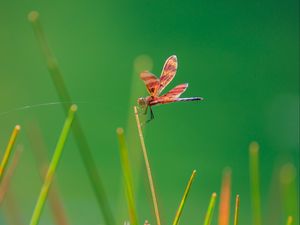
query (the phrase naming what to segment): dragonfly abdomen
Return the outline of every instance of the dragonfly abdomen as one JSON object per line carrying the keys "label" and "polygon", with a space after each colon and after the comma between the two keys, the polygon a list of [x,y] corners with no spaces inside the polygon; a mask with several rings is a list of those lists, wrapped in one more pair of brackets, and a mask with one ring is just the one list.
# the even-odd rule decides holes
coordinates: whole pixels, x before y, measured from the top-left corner
{"label": "dragonfly abdomen", "polygon": [[190,97],[188,98],[179,98],[175,100],[178,101],[199,101],[200,99],[200,101],[204,99],[201,97]]}
{"label": "dragonfly abdomen", "polygon": [[152,106],[159,104],[166,104],[175,102],[186,101],[196,101],[203,100],[203,98],[201,97],[197,97],[181,98],[159,98],[159,97],[156,99],[152,99],[154,100],[149,101],[149,105]]}

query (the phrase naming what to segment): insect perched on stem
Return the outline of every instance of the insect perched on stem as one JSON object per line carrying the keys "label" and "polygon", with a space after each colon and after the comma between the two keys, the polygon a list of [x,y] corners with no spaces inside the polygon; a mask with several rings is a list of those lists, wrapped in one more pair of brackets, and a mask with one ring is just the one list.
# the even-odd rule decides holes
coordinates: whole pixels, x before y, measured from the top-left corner
{"label": "insect perched on stem", "polygon": [[180,98],[180,95],[188,88],[188,83],[178,85],[164,95],[159,96],[166,86],[171,82],[174,77],[176,73],[178,63],[177,62],[177,58],[175,55],[171,55],[166,61],[163,68],[161,75],[159,79],[153,74],[148,71],[145,71],[140,74],[140,78],[143,80],[150,95],[150,96],[138,98],[138,105],[144,110],[144,114],[147,114],[148,108],[150,109],[150,119],[145,122],[148,122],[155,118],[151,107],[155,105],[183,101],[192,101],[203,100],[203,97],[198,97]]}

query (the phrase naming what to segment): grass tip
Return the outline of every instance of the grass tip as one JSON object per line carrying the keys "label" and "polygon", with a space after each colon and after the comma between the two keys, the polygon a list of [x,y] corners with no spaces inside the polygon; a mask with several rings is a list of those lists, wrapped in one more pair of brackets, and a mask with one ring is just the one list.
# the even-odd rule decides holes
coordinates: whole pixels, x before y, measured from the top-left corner
{"label": "grass tip", "polygon": [[71,111],[76,112],[78,110],[78,106],[75,104],[74,103],[71,107]]}
{"label": "grass tip", "polygon": [[152,70],[153,66],[153,62],[150,56],[145,54],[141,54],[143,55],[140,55],[134,59],[134,69],[136,73],[138,73],[142,71],[148,70],[148,71]]}
{"label": "grass tip", "polygon": [[232,170],[231,171],[231,167],[227,166],[223,169],[223,172],[227,174],[231,174]]}
{"label": "grass tip", "polygon": [[249,150],[251,154],[256,154],[259,150],[259,145],[256,141],[252,141],[254,142],[251,142],[249,146]]}
{"label": "grass tip", "polygon": [[214,191],[212,194],[212,197],[216,197],[217,195],[216,191],[215,193]]}
{"label": "grass tip", "polygon": [[15,130],[19,131],[21,128],[21,126],[20,125],[16,125],[15,128]]}
{"label": "grass tip", "polygon": [[120,127],[119,128],[118,127],[116,131],[118,135],[120,135],[124,133],[124,129]]}
{"label": "grass tip", "polygon": [[280,178],[280,182],[284,184],[289,184],[293,182],[295,180],[296,176],[297,173],[296,168],[293,164],[289,162],[281,167],[279,176]]}
{"label": "grass tip", "polygon": [[34,11],[29,12],[28,16],[28,20],[31,22],[35,22],[38,18],[39,17],[39,13],[37,11],[33,10]]}

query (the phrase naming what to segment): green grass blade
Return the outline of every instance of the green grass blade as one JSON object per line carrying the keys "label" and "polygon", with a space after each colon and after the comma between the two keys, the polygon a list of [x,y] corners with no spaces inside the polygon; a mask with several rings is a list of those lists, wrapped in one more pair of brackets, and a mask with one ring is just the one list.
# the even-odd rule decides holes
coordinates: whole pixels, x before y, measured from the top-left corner
{"label": "green grass blade", "polygon": [[7,146],[3,157],[0,166],[0,184],[1,184],[4,172],[5,172],[7,165],[9,159],[15,142],[18,134],[21,128],[19,125],[16,125],[12,133],[9,141]]}
{"label": "green grass blade", "polygon": [[287,220],[286,225],[292,225],[293,223],[293,217],[292,216],[288,216]]}
{"label": "green grass blade", "polygon": [[[132,172],[133,179],[133,183],[135,190],[135,194],[137,197],[140,187],[140,181],[142,178],[141,170],[143,163],[140,153],[138,138],[136,135],[136,125],[134,116],[132,113],[132,108],[136,103],[138,97],[145,96],[147,91],[144,84],[139,77],[139,73],[146,70],[151,71],[153,66],[152,59],[147,55],[142,54],[136,57],[133,62],[133,70],[130,84],[131,84],[129,101],[128,115],[127,124],[125,128],[126,132],[125,136],[126,138],[126,142],[131,154],[135,160],[131,162],[132,167],[136,168]],[[124,218],[126,210],[123,203],[124,201],[123,194],[123,190],[121,190],[120,193],[118,208],[118,215],[120,218]]]}
{"label": "green grass blade", "polygon": [[250,180],[252,200],[253,220],[253,225],[261,225],[261,210],[260,195],[259,174],[259,146],[257,142],[252,142],[249,147],[250,173]]}
{"label": "green grass blade", "polygon": [[[42,133],[39,129],[38,125],[32,121],[25,127],[30,130],[26,131],[30,145],[30,149],[32,149],[40,176],[41,180],[43,180],[46,172],[45,168],[49,167],[48,166],[49,160],[47,156],[47,150],[43,140]],[[70,223],[66,211],[63,206],[63,202],[61,197],[59,193],[59,189],[56,180],[53,180],[51,187],[49,191],[48,198],[49,207],[51,211],[53,218],[54,223],[58,225],[69,225]]]}
{"label": "green grass blade", "polygon": [[122,128],[118,128],[117,131],[118,139],[119,143],[120,155],[123,173],[124,178],[125,182],[126,194],[127,194],[128,206],[130,218],[130,224],[133,225],[138,225],[137,213],[136,211],[134,194],[131,171],[130,166],[128,155],[128,151],[124,135],[124,131]]}
{"label": "green grass blade", "polygon": [[186,200],[190,189],[196,174],[196,170],[193,170],[192,174],[189,180],[183,196],[178,209],[175,216],[173,223],[173,225],[177,225],[178,223],[183,210],[184,206]]}
{"label": "green grass blade", "polygon": [[62,152],[72,124],[77,107],[76,105],[72,105],[69,111],[67,118],[65,122],[59,138],[57,144],[51,161],[42,187],[39,197],[35,206],[35,207],[30,223],[30,225],[38,225],[41,214],[43,208],[52,182],[59,162],[61,158]]}
{"label": "green grass blade", "polygon": [[209,205],[205,218],[204,225],[210,225],[212,218],[214,210],[216,200],[217,194],[215,193],[213,193],[211,197]]}
{"label": "green grass blade", "polygon": [[234,221],[234,225],[238,225],[239,213],[240,198],[239,195],[236,195],[235,210]]}
{"label": "green grass blade", "polygon": [[[75,119],[73,124],[72,129],[75,139],[77,145],[86,170],[97,200],[99,206],[102,212],[104,220],[107,225],[112,225],[116,224],[113,215],[109,206],[108,198],[105,191],[102,180],[98,172],[98,169],[92,156],[91,150],[78,118]],[[71,98],[67,89],[64,82],[63,77],[59,68],[56,60],[49,47],[40,22],[38,12],[33,11],[29,13],[28,18],[32,24],[34,32],[42,50],[45,59],[47,63],[48,69],[51,75],[52,80],[57,91],[59,97],[63,104],[65,112],[67,112],[71,101]]]}

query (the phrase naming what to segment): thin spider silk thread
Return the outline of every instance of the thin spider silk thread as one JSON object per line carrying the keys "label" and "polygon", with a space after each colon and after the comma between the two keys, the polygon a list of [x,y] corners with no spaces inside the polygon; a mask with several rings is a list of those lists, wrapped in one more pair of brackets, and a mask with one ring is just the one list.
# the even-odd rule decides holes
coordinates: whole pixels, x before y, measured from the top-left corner
{"label": "thin spider silk thread", "polygon": [[22,106],[23,107],[19,107],[6,111],[0,112],[0,117],[4,116],[11,113],[22,111],[29,110],[31,109],[44,107],[49,106],[65,104],[67,103],[72,104],[86,104],[91,103],[86,101],[68,102],[64,102],[60,101],[58,102],[51,102],[35,104]]}

